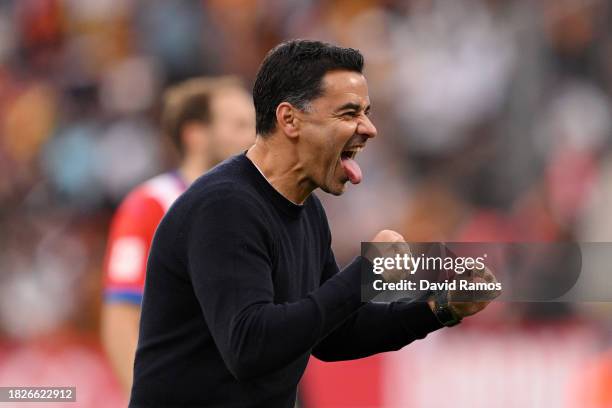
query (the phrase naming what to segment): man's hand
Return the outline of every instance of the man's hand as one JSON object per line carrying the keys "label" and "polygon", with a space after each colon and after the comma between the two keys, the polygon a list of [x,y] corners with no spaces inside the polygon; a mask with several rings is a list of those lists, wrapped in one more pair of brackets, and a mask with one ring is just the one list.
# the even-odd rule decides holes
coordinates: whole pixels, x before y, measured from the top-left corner
{"label": "man's hand", "polygon": [[375,235],[371,242],[385,242],[394,243],[398,242],[401,243],[405,243],[404,237],[400,234],[394,231],[390,230],[382,230]]}
{"label": "man's hand", "polygon": [[[387,243],[388,245],[371,246],[371,253],[366,254],[365,257],[371,261],[376,257],[393,257],[397,254],[404,254],[411,255],[410,248],[401,234],[391,230],[382,230],[375,235],[371,242],[378,243]],[[410,271],[403,269],[386,269],[381,275],[384,281],[390,283],[394,283],[410,277]]]}
{"label": "man's hand", "polygon": [[[490,302],[501,294],[501,290],[491,290],[471,291],[459,290],[450,291],[448,297],[450,309],[460,318],[470,316],[484,309]],[[458,279],[464,279],[470,282],[479,283],[498,283],[492,272],[486,267],[472,270],[466,277],[461,277]]]}
{"label": "man's hand", "polygon": [[[501,290],[464,290],[459,289],[448,292],[448,306],[454,315],[459,319],[475,314],[484,309],[490,302],[501,294]],[[391,230],[382,230],[374,236],[371,242],[375,243],[388,244],[386,245],[373,245],[369,247],[368,252],[364,256],[371,261],[377,257],[393,257],[397,254],[406,254],[411,257],[410,247],[405,241],[403,235]],[[486,267],[472,270],[464,274],[456,276],[455,280],[463,280],[475,283],[488,283],[496,284],[497,280],[491,271]],[[411,271],[407,269],[385,269],[381,276],[385,282],[392,283],[411,279]],[[435,313],[435,302],[433,299],[427,302]]]}

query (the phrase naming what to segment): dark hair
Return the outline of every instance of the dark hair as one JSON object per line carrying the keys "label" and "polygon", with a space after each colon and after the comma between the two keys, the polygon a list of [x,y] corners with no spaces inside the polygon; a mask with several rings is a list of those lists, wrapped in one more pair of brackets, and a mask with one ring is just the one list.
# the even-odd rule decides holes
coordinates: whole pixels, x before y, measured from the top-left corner
{"label": "dark hair", "polygon": [[265,135],[273,131],[276,126],[276,107],[283,102],[288,102],[300,109],[306,109],[309,102],[322,95],[323,91],[321,85],[322,79],[327,72],[334,70],[346,70],[362,73],[364,60],[362,55],[358,50],[340,47],[318,41],[300,40],[291,40],[280,44],[274,48],[267,54],[258,71],[253,90],[253,98],[256,114],[256,132],[260,135]]}
{"label": "dark hair", "polygon": [[230,76],[224,76],[222,77],[200,77],[187,80],[171,87],[164,93],[162,118],[161,119],[163,131],[170,137],[178,149],[180,153],[183,153],[182,131],[184,126],[191,122],[200,122],[204,124],[209,124],[213,119],[210,110],[211,100],[214,94],[227,88],[242,88],[242,85],[238,78]]}

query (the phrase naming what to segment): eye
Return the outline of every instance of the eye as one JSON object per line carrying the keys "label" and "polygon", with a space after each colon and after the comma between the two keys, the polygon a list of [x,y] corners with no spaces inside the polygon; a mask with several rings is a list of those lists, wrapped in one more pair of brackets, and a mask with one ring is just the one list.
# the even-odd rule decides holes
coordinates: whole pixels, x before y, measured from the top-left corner
{"label": "eye", "polygon": [[358,116],[358,113],[355,111],[349,111],[344,113],[341,115],[345,117],[349,117],[353,118]]}

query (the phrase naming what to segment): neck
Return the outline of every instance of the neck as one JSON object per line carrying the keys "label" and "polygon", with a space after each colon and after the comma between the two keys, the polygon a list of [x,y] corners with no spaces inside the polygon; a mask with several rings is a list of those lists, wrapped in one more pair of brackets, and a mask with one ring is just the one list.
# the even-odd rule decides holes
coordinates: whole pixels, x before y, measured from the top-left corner
{"label": "neck", "polygon": [[304,165],[299,161],[299,157],[295,151],[295,146],[288,144],[283,144],[280,135],[271,135],[264,138],[258,135],[254,144],[247,152],[247,156],[260,170],[269,183],[281,194],[286,198],[296,204],[303,204],[308,197],[316,187],[306,175]]}
{"label": "neck", "polygon": [[181,162],[178,168],[179,173],[187,184],[190,184],[207,171],[212,167],[212,164],[208,158],[197,157],[193,156],[185,156]]}

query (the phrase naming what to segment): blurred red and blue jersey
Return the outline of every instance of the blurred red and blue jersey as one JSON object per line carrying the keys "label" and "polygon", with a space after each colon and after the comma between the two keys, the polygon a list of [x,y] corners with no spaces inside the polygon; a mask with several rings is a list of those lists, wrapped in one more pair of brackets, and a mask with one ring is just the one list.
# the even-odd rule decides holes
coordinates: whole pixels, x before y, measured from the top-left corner
{"label": "blurred red and blue jersey", "polygon": [[104,302],[124,302],[140,306],[144,288],[147,260],[150,247],[156,228],[164,215],[178,196],[186,190],[187,185],[177,172],[169,172],[157,176],[136,187],[122,202],[112,220],[104,265]]}

